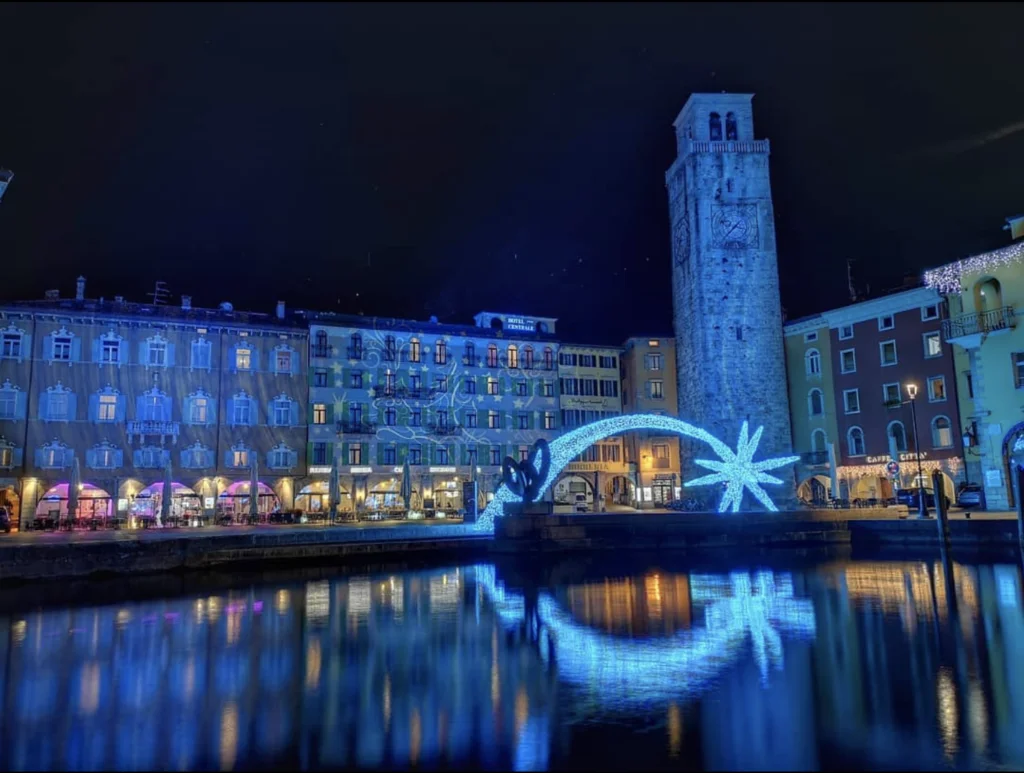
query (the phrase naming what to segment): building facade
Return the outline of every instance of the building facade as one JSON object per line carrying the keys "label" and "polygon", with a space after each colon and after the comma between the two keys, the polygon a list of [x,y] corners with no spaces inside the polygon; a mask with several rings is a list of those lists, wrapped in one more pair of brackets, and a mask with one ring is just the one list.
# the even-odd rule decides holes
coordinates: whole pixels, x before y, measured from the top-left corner
{"label": "building facade", "polygon": [[554,337],[556,320],[487,313],[477,315],[474,327],[384,318],[353,317],[310,312],[309,473],[313,477],[300,506],[314,510],[327,506],[328,479],[335,463],[340,473],[340,508],[344,511],[378,511],[402,507],[401,486],[405,462],[410,464],[413,510],[456,512],[463,507],[462,484],[477,476],[481,505],[498,489],[503,458],[525,459],[536,439],[553,440],[559,429],[558,376],[558,345]]}
{"label": "building facade", "polygon": [[[625,341],[620,359],[622,404],[624,413],[647,413],[677,417],[678,397],[676,393],[676,347],[673,338],[647,338],[635,337]],[[655,508],[681,497],[681,480],[680,437],[651,431],[629,432],[623,436],[625,459],[637,489],[636,506],[640,508]]]}
{"label": "building facade", "polygon": [[[622,414],[620,385],[620,348],[563,344],[559,349],[558,364],[560,423],[563,431]],[[593,445],[578,458],[568,464],[554,486],[554,502],[556,506],[575,506],[580,494],[588,510],[604,510],[608,505],[629,506],[635,502],[635,488],[626,463],[622,436],[613,436]]]}
{"label": "building facade", "polygon": [[[765,427],[757,454],[783,457],[790,454],[791,435],[785,371],[773,208],[768,168],[769,142],[754,138],[752,94],[692,94],[675,121],[678,157],[666,173],[672,236],[674,324],[677,353],[679,416],[726,442],[733,444],[743,422]],[[701,445],[685,441],[684,474],[688,479],[705,472],[691,460],[702,455]],[[792,479],[788,492],[784,486],[772,496],[784,502],[795,494]]]}
{"label": "building facade", "polygon": [[85,299],[85,280],[80,278],[76,298],[0,305],[0,491],[25,529],[38,516],[66,515],[73,466],[77,460],[81,483],[79,517],[152,516],[159,512],[164,482],[170,468],[173,515],[247,512],[253,464],[259,479],[257,498],[261,512],[293,506],[294,484],[305,475],[307,330],[287,317],[282,303],[276,315],[219,310],[193,309],[187,296],[179,308]]}
{"label": "building facade", "polygon": [[1016,505],[1013,476],[1016,468],[1024,463],[1024,333],[1018,324],[1017,310],[1024,304],[1024,241],[1019,240],[1009,246],[947,265],[926,273],[926,284],[947,296],[950,307],[950,318],[942,323],[944,343],[963,349],[967,359],[969,374],[963,377],[964,391],[972,406],[964,418],[964,437],[968,445],[968,460],[976,462],[981,474],[974,481],[983,483],[988,509],[1010,509]]}

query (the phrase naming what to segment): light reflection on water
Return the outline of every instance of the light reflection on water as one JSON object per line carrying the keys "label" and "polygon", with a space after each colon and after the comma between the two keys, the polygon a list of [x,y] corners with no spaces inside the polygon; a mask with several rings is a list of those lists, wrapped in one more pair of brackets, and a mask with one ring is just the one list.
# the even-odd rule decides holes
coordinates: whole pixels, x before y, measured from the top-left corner
{"label": "light reflection on water", "polygon": [[534,770],[565,767],[763,769],[1024,767],[1024,624],[1019,567],[909,562],[842,562],[791,572],[746,567],[715,574],[653,567],[637,572],[576,573],[558,587],[511,587],[491,564],[251,587],[200,597],[34,612],[0,618],[1,768],[90,770],[384,767],[474,767]]}

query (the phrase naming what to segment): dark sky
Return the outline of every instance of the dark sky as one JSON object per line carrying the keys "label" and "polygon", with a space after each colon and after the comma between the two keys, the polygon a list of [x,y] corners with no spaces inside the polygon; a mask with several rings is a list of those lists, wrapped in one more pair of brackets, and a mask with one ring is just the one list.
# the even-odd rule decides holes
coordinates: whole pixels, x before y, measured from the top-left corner
{"label": "dark sky", "polygon": [[1024,4],[373,4],[6,4],[0,6],[0,163],[17,174],[0,208],[0,262],[6,266],[0,298],[40,297],[51,286],[70,294],[76,274],[88,276],[90,296],[121,294],[140,302],[158,278],[203,306],[230,299],[237,308],[270,310],[279,298],[294,306],[464,323],[480,309],[558,316],[563,338],[616,343],[628,335],[671,332],[669,230],[663,174],[675,156],[672,121],[691,91],[753,91],[756,135],[772,139],[771,165],[784,307],[791,318],[846,303],[846,260],[854,258],[857,279],[875,291],[899,284],[907,273],[1007,243],[1002,219],[1024,209],[1024,63],[1020,51]]}

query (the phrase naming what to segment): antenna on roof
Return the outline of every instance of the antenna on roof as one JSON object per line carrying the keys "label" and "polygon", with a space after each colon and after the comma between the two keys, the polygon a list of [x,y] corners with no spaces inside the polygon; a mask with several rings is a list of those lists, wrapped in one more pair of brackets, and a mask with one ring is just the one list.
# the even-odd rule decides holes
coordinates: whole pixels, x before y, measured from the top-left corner
{"label": "antenna on roof", "polygon": [[847,271],[848,289],[851,302],[855,304],[858,300],[857,293],[853,282],[852,267],[853,259],[847,259],[846,263],[847,265]]}
{"label": "antenna on roof", "polygon": [[156,281],[154,291],[146,294],[152,298],[152,305],[157,306],[166,303],[170,296],[170,292],[167,288],[166,283],[162,281]]}

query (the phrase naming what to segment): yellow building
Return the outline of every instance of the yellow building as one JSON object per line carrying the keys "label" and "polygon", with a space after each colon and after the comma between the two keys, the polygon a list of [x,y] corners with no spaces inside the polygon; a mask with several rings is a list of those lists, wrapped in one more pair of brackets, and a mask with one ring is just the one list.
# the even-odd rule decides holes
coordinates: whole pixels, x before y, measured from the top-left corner
{"label": "yellow building", "polygon": [[797,495],[800,500],[809,504],[824,504],[831,493],[828,444],[837,442],[839,435],[837,423],[832,363],[832,354],[828,320],[820,315],[796,320],[784,325],[784,340],[794,453],[801,457],[796,467],[798,486]]}
{"label": "yellow building", "polygon": [[1024,239],[1009,246],[940,267],[925,273],[925,283],[949,297],[950,318],[943,322],[943,339],[965,350],[970,373],[961,375],[963,367],[958,367],[958,386],[969,407],[963,408],[964,441],[968,449],[968,463],[979,467],[989,509],[1009,509],[1015,504],[1011,470],[1024,463],[1024,332],[1017,322],[1017,309],[1024,308]]}
{"label": "yellow building", "polygon": [[[676,356],[675,340],[671,338],[650,338],[632,337],[625,342],[621,359],[623,413],[648,413],[671,416],[678,415]],[[659,507],[680,496],[680,445],[678,436],[648,431],[630,433],[625,436],[625,457],[638,488],[637,506],[643,508]]]}

